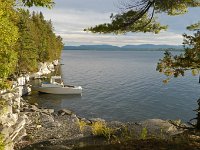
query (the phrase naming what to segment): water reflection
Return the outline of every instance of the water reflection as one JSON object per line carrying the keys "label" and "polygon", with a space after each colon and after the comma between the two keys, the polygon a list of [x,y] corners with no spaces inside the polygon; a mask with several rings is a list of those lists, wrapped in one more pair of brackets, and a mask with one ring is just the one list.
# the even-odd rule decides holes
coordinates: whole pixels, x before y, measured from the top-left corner
{"label": "water reflection", "polygon": [[45,108],[51,108],[56,110],[54,111],[57,111],[63,108],[63,104],[70,103],[77,101],[80,101],[81,99],[81,95],[63,95],[47,94],[43,94],[36,92],[32,92],[30,95],[26,96],[24,96],[24,99],[29,101],[32,104],[37,103],[40,107]]}

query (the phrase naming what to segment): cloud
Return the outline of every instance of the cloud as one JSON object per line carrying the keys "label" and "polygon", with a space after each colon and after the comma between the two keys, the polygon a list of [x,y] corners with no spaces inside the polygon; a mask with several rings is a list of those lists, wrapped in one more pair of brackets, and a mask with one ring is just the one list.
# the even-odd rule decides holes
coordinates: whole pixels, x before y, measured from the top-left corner
{"label": "cloud", "polygon": [[76,10],[85,11],[89,10],[97,12],[114,12],[118,11],[118,6],[121,0],[55,0],[56,5],[55,6],[54,8],[57,9],[63,9],[67,10],[68,9],[72,9],[72,8]]}
{"label": "cloud", "polygon": [[67,33],[62,33],[61,35],[63,38],[66,45],[71,45],[90,44],[109,44],[121,46],[125,45],[136,44],[168,44],[177,45],[181,44],[183,39],[181,34],[178,34],[170,32],[164,32],[160,34],[157,35],[153,34],[141,34],[141,33],[126,35],[103,35],[80,32],[76,33],[71,33],[65,32]]}
{"label": "cloud", "polygon": [[157,35],[148,33],[147,34],[137,33],[129,33],[125,35],[102,35],[83,32],[83,29],[99,24],[107,22],[111,22],[109,17],[112,12],[116,12],[118,8],[116,7],[119,2],[119,0],[74,0],[56,0],[56,5],[52,10],[35,8],[32,10],[42,11],[46,19],[50,20],[51,18],[57,35],[61,35],[65,44],[68,45],[93,44],[110,44],[122,46],[128,44],[142,44],[146,43],[153,44],[170,44],[177,45],[182,44],[182,33],[186,32],[185,27],[191,23],[194,23],[194,20],[197,20],[198,16],[197,14],[200,14],[200,11],[197,9],[190,10],[190,12],[184,16],[174,17],[170,17],[163,14],[159,15],[159,20],[164,24],[169,24],[170,29],[166,32],[163,32]]}

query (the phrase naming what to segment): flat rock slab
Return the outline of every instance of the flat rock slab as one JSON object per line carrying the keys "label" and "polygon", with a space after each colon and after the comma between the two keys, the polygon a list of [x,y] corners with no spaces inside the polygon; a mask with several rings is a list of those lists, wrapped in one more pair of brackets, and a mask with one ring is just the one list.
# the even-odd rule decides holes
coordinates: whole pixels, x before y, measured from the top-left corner
{"label": "flat rock slab", "polygon": [[182,132],[183,132],[183,130],[179,130],[173,125],[169,122],[164,120],[158,119],[150,119],[140,122],[140,125],[144,128],[145,128],[152,133],[158,134],[161,133],[172,135],[178,134]]}

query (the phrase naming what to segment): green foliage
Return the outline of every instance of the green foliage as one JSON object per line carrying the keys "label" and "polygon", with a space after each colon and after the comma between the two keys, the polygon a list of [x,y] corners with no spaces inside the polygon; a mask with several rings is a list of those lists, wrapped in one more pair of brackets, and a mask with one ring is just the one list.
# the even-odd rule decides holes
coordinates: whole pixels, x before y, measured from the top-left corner
{"label": "green foliage", "polygon": [[[99,25],[96,26],[88,29],[85,29],[85,31],[90,31],[94,33],[108,33],[123,34],[127,32],[145,32],[143,33],[149,32],[153,32],[156,34],[160,32],[162,30],[166,30],[167,28],[167,26],[163,26],[159,24],[161,23],[156,22],[155,19],[151,20],[147,15],[145,15],[140,19],[135,22],[131,22],[130,19],[131,21],[132,16],[136,15],[137,12],[132,10],[122,14],[118,14],[112,17],[112,22]],[[127,25],[128,22],[128,27]]]}
{"label": "green foliage", "polygon": [[17,40],[19,35],[18,33],[18,29],[15,25],[15,19],[16,13],[13,8],[14,2],[13,0],[0,0],[0,61],[0,89],[6,88],[10,86],[9,85],[7,82],[7,77],[14,72],[16,66],[17,58],[17,54],[14,50],[14,46]]}
{"label": "green foliage", "polygon": [[199,22],[191,25],[186,28],[191,31],[199,30],[200,28],[200,20]]}
{"label": "green foliage", "polygon": [[36,26],[32,20],[31,21],[31,16],[29,12],[30,11],[20,10],[19,13],[20,18],[18,23],[17,25],[19,29],[20,36],[18,40],[16,45],[16,49],[18,53],[19,58],[18,61],[18,71],[29,72],[27,71],[33,72],[31,71],[36,71],[38,63],[37,62],[39,57],[38,54],[39,49],[38,48],[36,42],[37,38],[39,38],[35,30],[36,30]]}
{"label": "green foliage", "polygon": [[99,121],[98,122],[94,122],[92,125],[92,131],[93,135],[97,136],[101,136],[106,138],[106,139],[110,140],[112,135],[113,135],[114,131],[114,130],[106,126],[106,123]]}
{"label": "green foliage", "polygon": [[198,31],[192,36],[184,34],[184,36],[185,52],[182,54],[173,56],[170,52],[166,51],[163,58],[159,60],[158,64],[157,65],[157,71],[158,71],[164,74],[168,77],[168,80],[172,77],[184,76],[186,70],[191,70],[193,76],[199,74],[200,66],[200,31]]}
{"label": "green foliage", "polygon": [[84,127],[87,125],[85,121],[83,121],[79,120],[78,124],[79,123],[80,130],[83,131]]}
{"label": "green foliage", "polygon": [[200,2],[197,0],[156,0],[154,1],[155,3],[155,9],[156,13],[160,13],[163,12],[168,14],[169,15],[179,15],[184,14],[188,12],[188,8],[191,7],[198,7],[200,6]]}
{"label": "green foliage", "polygon": [[144,127],[141,132],[140,138],[143,140],[145,140],[147,137],[148,133],[147,128]]}
{"label": "green foliage", "polygon": [[133,139],[135,135],[134,133],[134,129],[130,128],[129,128],[126,126],[124,126],[121,130],[122,133],[121,138],[126,141]]}
{"label": "green foliage", "polygon": [[0,78],[3,80],[7,78],[10,74],[12,74],[16,67],[17,57],[17,55],[15,51],[11,49],[10,50],[5,48],[5,49],[0,52],[0,61],[1,59],[0,66]]}
{"label": "green foliage", "polygon": [[158,33],[162,30],[166,30],[167,26],[160,25],[156,20],[155,14],[161,13],[165,13],[171,16],[184,14],[188,12],[188,8],[191,7],[199,7],[200,5],[200,1],[196,0],[136,0],[125,3],[127,2],[123,3],[122,11],[119,13],[115,15],[111,14],[111,23],[106,23],[98,25],[97,26],[86,29],[83,31],[90,31],[94,33],[112,33],[119,34],[129,32],[152,32],[157,34]]}
{"label": "green foliage", "polygon": [[[63,45],[61,36],[56,36],[53,30],[52,25],[50,21],[46,21],[41,13],[34,13],[31,15],[28,11],[18,8],[16,9],[15,7],[17,0],[0,0],[0,61],[0,89],[10,88],[10,83],[7,79],[9,76],[15,73],[26,72],[32,72],[37,70],[38,62],[51,61],[55,59],[59,59]],[[51,0],[22,0],[22,3],[26,6],[33,6],[52,7],[53,1]]]}
{"label": "green foliage", "polygon": [[34,25],[33,34],[32,32],[33,38],[33,40],[37,50],[38,61],[42,62],[56,60],[54,59],[59,59],[61,52],[61,51],[63,48],[62,38],[60,36],[56,36],[54,32],[53,31],[53,27],[51,21],[45,21],[42,13],[35,13],[34,11],[30,18]]}
{"label": "green foliage", "polygon": [[0,136],[0,150],[5,150],[5,148],[4,137],[1,133]]}
{"label": "green foliage", "polygon": [[[0,114],[1,116],[5,111],[6,113],[7,108],[7,104],[8,105],[6,100],[2,99],[0,99],[0,111],[1,109]],[[1,135],[0,137],[1,139]]]}
{"label": "green foliage", "polygon": [[39,6],[43,7],[52,8],[54,4],[53,0],[20,0],[23,2],[24,6],[32,7],[33,6]]}

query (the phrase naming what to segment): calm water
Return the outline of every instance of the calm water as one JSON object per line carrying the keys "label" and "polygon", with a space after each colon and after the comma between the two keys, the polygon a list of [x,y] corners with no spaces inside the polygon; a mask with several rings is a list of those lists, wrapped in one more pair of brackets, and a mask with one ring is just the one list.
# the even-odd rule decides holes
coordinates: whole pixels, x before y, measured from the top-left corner
{"label": "calm water", "polygon": [[191,111],[197,107],[196,101],[200,96],[200,85],[198,82],[198,76],[194,77],[188,73],[185,77],[171,80],[169,84],[165,85],[161,81],[166,78],[156,71],[156,64],[163,55],[163,52],[157,52],[119,51],[63,51],[61,63],[65,64],[62,67],[62,75],[66,84],[81,85],[83,88],[83,93],[82,97],[78,96],[54,95],[32,93],[33,97],[26,97],[32,100],[35,100],[40,106],[51,108],[58,110],[62,108],[67,108],[72,110],[82,117],[92,118],[93,117],[100,117],[109,120],[132,121],[137,121],[151,118],[172,119],[180,119],[187,121],[195,116],[195,112]]}

